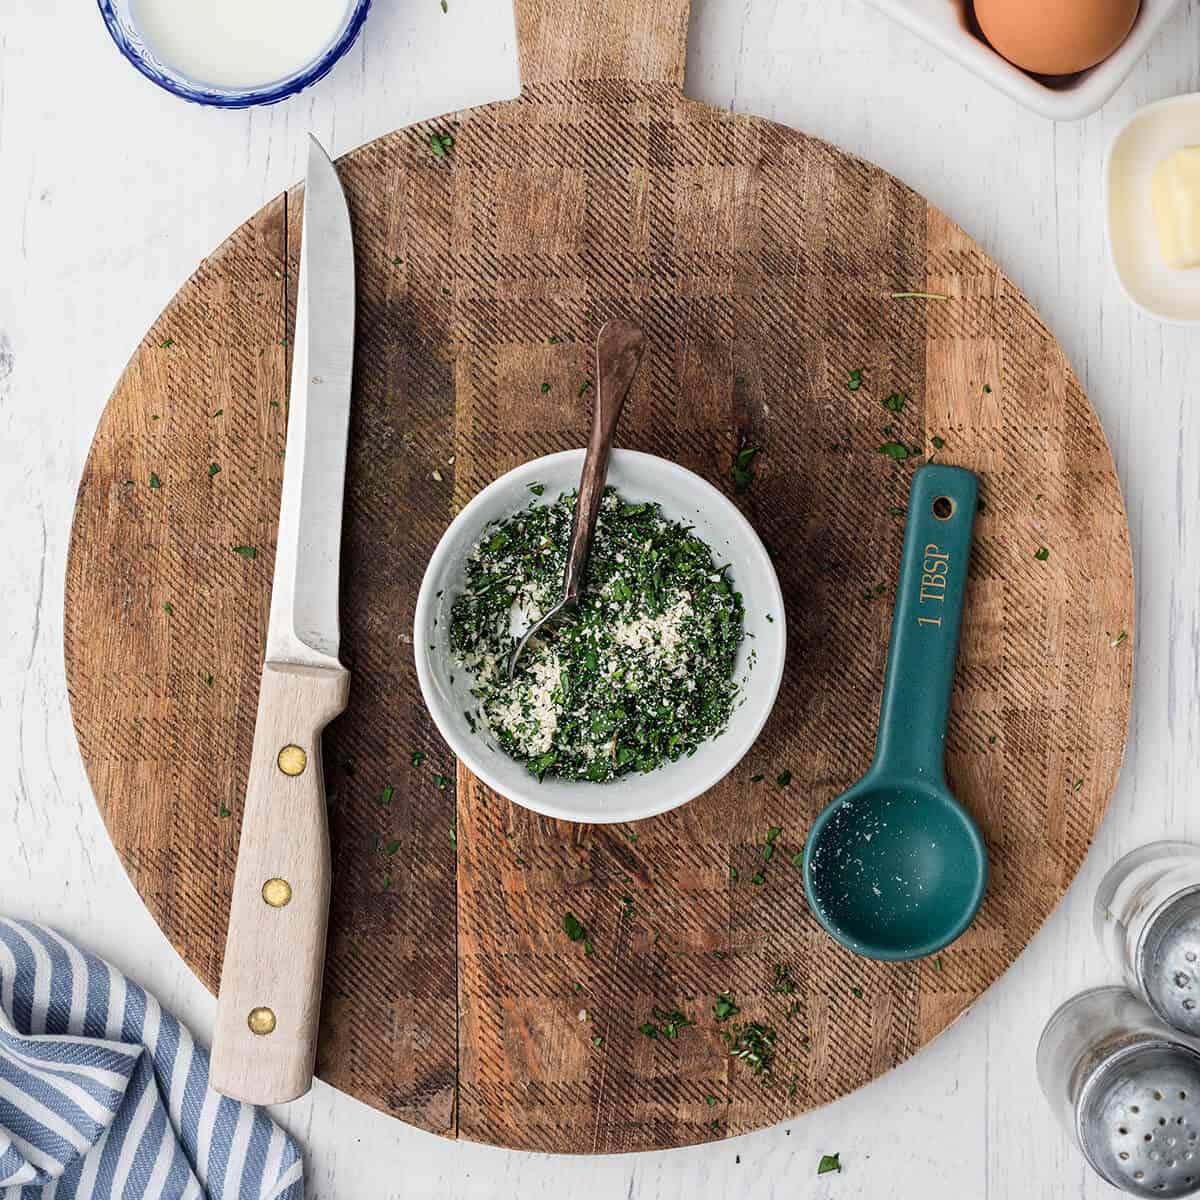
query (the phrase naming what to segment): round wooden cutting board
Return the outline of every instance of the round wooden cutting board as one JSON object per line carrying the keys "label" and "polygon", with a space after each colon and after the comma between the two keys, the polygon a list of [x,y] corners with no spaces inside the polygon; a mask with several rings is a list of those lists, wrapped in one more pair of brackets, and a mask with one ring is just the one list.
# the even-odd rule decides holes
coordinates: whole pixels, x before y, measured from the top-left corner
{"label": "round wooden cutting board", "polygon": [[[882,170],[788,128],[695,104],[681,95],[688,0],[516,0],[524,86],[519,98],[391,134],[340,161],[356,236],[360,308],[343,567],[343,658],[353,674],[350,709],[325,735],[335,876],[318,1071],[327,1082],[409,1122],[445,1134],[542,1151],[605,1152],[680,1145],[761,1127],[844,1094],[907,1058],[963,1011],[1015,958],[1061,897],[1083,859],[1118,774],[1129,711],[1133,581],[1126,518],[1105,436],[1063,354],[1025,298],[963,231]],[[759,743],[726,781],[685,808],[634,827],[576,827],[531,816],[457,770],[422,708],[411,650],[412,611],[423,566],[453,513],[486,483],[525,459],[585,442],[591,343],[601,322],[619,314],[640,323],[650,346],[620,433],[624,444],[675,459],[732,493],[731,459],[743,445],[761,448],[740,505],[773,550],[787,602],[789,653],[780,700]],[[78,740],[110,834],[137,888],[174,945],[211,988],[219,973],[266,625],[286,419],[287,346],[297,273],[301,194],[294,191],[265,207],[204,262],[145,338],[105,410],[80,487],[66,588],[66,661]],[[951,784],[985,830],[992,870],[987,900],[971,931],[936,959],[894,966],[855,959],[826,938],[806,909],[795,855],[818,809],[863,772],[871,756],[908,483],[924,453],[977,470],[983,489],[947,752]],[[730,1056],[712,1007],[719,993],[777,1033],[774,1070],[764,1084]],[[674,1039],[638,1032],[656,1007],[694,1018]],[[593,955],[562,931],[567,910],[586,925]],[[761,852],[770,826],[782,828],[768,863]],[[432,133],[455,139],[444,155],[431,152]],[[901,462],[878,449],[891,441],[909,450]]]}

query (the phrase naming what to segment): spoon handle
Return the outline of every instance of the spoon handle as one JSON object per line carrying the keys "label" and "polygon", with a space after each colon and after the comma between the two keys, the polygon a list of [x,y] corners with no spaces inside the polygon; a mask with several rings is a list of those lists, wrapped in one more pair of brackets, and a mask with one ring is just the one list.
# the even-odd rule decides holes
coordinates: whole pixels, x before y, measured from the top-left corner
{"label": "spoon handle", "polygon": [[880,726],[872,772],[938,783],[944,782],[944,745],[978,493],[976,475],[962,468],[933,464],[918,469],[912,482],[880,715]]}
{"label": "spoon handle", "polygon": [[563,583],[563,599],[570,602],[576,602],[584,589],[588,560],[606,479],[611,448],[627,394],[638,369],[644,348],[644,338],[640,330],[629,322],[614,319],[606,323],[598,333],[596,345],[596,395],[592,431],[581,474]]}

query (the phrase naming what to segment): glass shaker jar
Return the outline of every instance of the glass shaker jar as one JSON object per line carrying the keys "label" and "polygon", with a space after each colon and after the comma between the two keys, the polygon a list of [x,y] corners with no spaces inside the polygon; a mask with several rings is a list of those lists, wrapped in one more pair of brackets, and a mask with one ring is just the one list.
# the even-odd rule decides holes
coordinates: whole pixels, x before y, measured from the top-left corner
{"label": "glass shaker jar", "polygon": [[1183,1197],[1200,1193],[1200,1051],[1173,1032],[1145,1004],[1123,987],[1111,986],[1086,991],[1063,1004],[1050,1019],[1037,1049],[1037,1070],[1040,1086],[1059,1120],[1091,1166],[1105,1181],[1131,1194],[1147,1197]]}
{"label": "glass shaker jar", "polygon": [[1182,842],[1163,841],[1144,846],[1121,858],[1103,877],[1094,906],[1094,927],[1106,954],[1131,990],[1140,995],[1162,1021],[1189,1035],[1200,1036],[1200,846]]}

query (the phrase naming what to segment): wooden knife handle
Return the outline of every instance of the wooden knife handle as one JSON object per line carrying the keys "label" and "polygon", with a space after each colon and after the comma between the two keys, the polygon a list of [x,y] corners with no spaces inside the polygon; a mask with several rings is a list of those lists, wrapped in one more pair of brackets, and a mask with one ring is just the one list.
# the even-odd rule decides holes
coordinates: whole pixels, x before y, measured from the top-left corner
{"label": "wooden knife handle", "polygon": [[229,1097],[256,1104],[278,1103],[304,1095],[311,1087],[315,1059],[330,892],[330,850],[320,740],[322,729],[347,706],[350,674],[342,669],[266,664],[263,673],[219,994],[210,1076],[212,1087]]}

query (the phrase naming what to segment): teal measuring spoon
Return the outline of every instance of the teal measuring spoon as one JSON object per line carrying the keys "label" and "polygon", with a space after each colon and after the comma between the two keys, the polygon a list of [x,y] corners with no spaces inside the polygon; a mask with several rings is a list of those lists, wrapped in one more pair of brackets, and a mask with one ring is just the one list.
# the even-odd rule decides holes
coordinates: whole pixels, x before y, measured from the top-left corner
{"label": "teal measuring spoon", "polygon": [[983,898],[987,877],[987,853],[977,825],[949,791],[944,776],[944,744],[978,492],[976,476],[962,468],[928,464],[915,472],[911,489],[874,760],[865,777],[823,809],[809,832],[803,855],[804,886],[811,909],[826,930],[851,951],[879,960],[907,960],[931,955],[957,938],[971,923]]}

